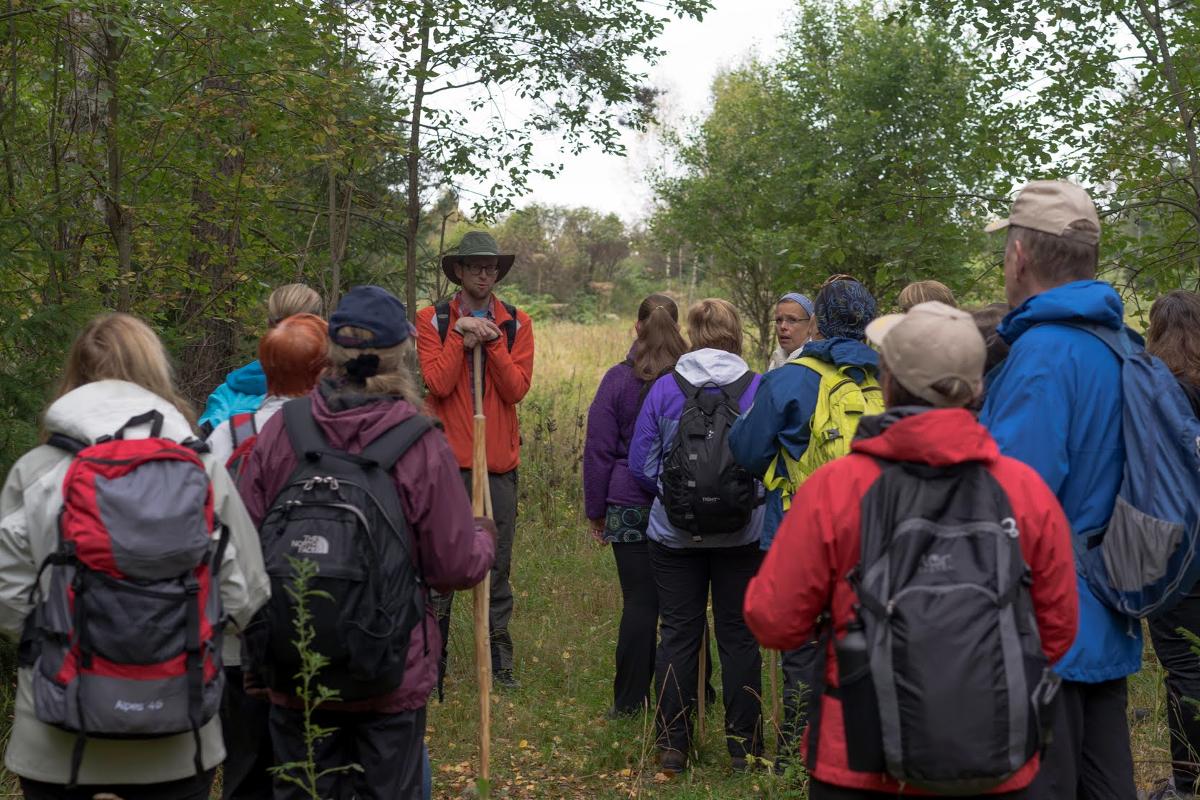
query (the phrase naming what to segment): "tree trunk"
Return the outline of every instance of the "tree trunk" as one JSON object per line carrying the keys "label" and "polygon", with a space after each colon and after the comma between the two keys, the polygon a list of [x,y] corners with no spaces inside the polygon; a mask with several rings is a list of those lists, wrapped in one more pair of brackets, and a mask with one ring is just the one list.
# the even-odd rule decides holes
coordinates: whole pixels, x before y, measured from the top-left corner
{"label": "tree trunk", "polygon": [[119,77],[118,66],[127,40],[101,24],[101,30],[104,46],[101,52],[100,94],[105,100],[102,122],[107,176],[107,183],[101,196],[104,218],[117,251],[118,268],[117,311],[128,312],[132,309],[133,286],[134,280],[132,260],[132,217],[122,203],[123,168],[119,137]]}
{"label": "tree trunk", "polygon": [[420,198],[419,172],[420,160],[420,128],[426,80],[426,72],[430,58],[430,36],[432,25],[432,8],[427,0],[421,6],[420,35],[420,46],[415,83],[407,157],[407,230],[406,253],[406,306],[410,315],[415,313],[417,298],[417,248],[422,208]]}

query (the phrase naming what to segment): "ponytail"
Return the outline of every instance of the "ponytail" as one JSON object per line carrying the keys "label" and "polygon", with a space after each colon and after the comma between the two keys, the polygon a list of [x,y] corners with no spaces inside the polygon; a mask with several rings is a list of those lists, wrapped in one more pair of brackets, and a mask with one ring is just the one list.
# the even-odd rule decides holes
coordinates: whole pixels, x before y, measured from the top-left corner
{"label": "ponytail", "polygon": [[669,296],[655,293],[646,298],[638,309],[639,330],[633,364],[635,375],[644,382],[654,381],[667,369],[674,366],[680,357],[689,350],[678,328],[678,306]]}

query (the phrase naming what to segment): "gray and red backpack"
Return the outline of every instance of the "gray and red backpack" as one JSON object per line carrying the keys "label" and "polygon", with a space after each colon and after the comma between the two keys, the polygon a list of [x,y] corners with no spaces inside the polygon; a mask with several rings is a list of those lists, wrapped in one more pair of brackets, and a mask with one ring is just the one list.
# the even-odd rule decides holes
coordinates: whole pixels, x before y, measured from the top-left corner
{"label": "gray and red backpack", "polygon": [[[223,689],[221,642],[224,620],[217,576],[229,534],[215,514],[213,487],[197,451],[205,447],[199,442],[181,444],[161,437],[163,417],[157,410],[133,418],[113,434],[89,443],[56,434],[48,443],[74,455],[63,483],[57,548],[41,566],[22,640],[22,664],[32,669],[35,712],[38,720],[78,735],[71,766],[70,785],[76,784],[87,738],[156,738],[191,732],[196,742],[195,767],[202,772],[199,729],[217,714]],[[149,438],[125,439],[128,428],[150,425]],[[49,590],[42,592],[42,573],[49,572]]]}
{"label": "gray and red backpack", "polygon": [[246,460],[253,449],[257,440],[258,432],[256,417],[256,412],[235,413],[229,420],[232,446],[232,452],[226,462],[227,470],[236,482],[242,473]]}

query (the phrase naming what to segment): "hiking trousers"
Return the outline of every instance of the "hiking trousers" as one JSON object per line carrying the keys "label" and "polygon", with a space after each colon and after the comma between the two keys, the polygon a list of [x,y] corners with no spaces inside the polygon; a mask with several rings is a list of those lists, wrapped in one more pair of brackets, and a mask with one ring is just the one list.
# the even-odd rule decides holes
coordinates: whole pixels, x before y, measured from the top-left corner
{"label": "hiking trousers", "polygon": [[1179,630],[1200,634],[1200,593],[1194,590],[1180,604],[1165,613],[1151,617],[1148,622],[1153,648],[1166,673],[1165,679],[1168,702],[1168,721],[1172,767],[1172,776],[1176,790],[1183,795],[1192,795],[1196,790],[1200,759],[1200,721],[1196,718],[1200,710],[1200,657],[1192,651],[1191,643]]}
{"label": "hiking trousers", "polygon": [[1053,740],[1047,748],[1029,793],[1032,800],[1135,800],[1136,796],[1127,712],[1127,679],[1121,679],[1091,684],[1064,680],[1060,688],[1053,724]]}
{"label": "hiking trousers", "polygon": [[777,742],[777,757],[782,758],[784,762],[799,755],[798,749],[802,734],[808,723],[812,687],[820,649],[815,641],[794,650],[784,651],[781,655],[783,686],[783,719]]}
{"label": "hiking trousers", "polygon": [[240,666],[226,666],[226,681],[220,712],[226,757],[223,763],[222,800],[272,800],[272,778],[269,769],[275,764],[269,727],[270,702],[266,698],[248,695],[244,688],[243,672]]}
{"label": "hiking trousers", "polygon": [[758,644],[745,622],[742,611],[747,584],[757,572],[764,555],[757,543],[739,547],[695,549],[666,547],[650,541],[649,549],[659,596],[661,624],[661,654],[656,675],[659,694],[656,721],[659,748],[688,752],[691,746],[693,713],[696,709],[699,659],[706,623],[709,592],[711,587],[715,635],[722,671],[727,751],[735,758],[763,754],[763,726],[761,708],[761,655]]}
{"label": "hiking trousers", "polygon": [[[517,514],[518,469],[503,473],[489,473],[489,483],[498,535],[495,544],[495,559],[491,572],[489,619],[492,668],[493,673],[514,670],[513,642],[509,630],[514,604],[510,575]],[[444,677],[450,637],[450,618],[454,594],[433,593],[432,602],[436,609],[443,642],[443,647],[439,667],[439,688]],[[470,497],[472,490],[472,470],[462,470],[461,475]]]}
{"label": "hiking trousers", "polygon": [[613,710],[620,714],[633,714],[643,711],[650,699],[650,687],[654,676],[658,629],[658,595],[646,540],[634,542],[613,542],[611,546],[615,561],[623,599],[623,604],[616,645]]}
{"label": "hiking trousers", "polygon": [[[318,771],[358,764],[361,770],[344,770],[318,780],[319,796],[331,800],[422,800],[424,796],[424,740],[426,725],[426,708],[396,713],[355,712],[320,710],[313,712],[313,724],[335,730],[315,744],[315,760]],[[280,764],[306,761],[303,711],[273,705],[270,711],[270,723],[276,761]],[[274,800],[308,800],[312,796],[300,786],[275,778]]]}

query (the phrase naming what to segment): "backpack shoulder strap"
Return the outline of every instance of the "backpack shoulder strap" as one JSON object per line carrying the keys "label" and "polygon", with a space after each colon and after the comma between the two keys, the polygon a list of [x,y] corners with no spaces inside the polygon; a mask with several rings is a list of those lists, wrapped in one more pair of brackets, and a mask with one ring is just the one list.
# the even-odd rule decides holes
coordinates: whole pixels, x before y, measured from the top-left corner
{"label": "backpack shoulder strap", "polygon": [[444,344],[448,335],[450,322],[451,306],[449,301],[443,301],[435,304],[435,318],[440,341]]}
{"label": "backpack shoulder strap", "polygon": [[736,406],[753,381],[758,374],[751,370],[747,370],[739,379],[721,388],[722,393]]}
{"label": "backpack shoulder strap", "polygon": [[390,470],[401,457],[418,441],[435,426],[431,419],[422,415],[416,415],[393,427],[370,443],[360,454],[362,458],[374,463],[386,471]]}
{"label": "backpack shoulder strap", "polygon": [[1056,325],[1074,328],[1088,333],[1105,344],[1122,363],[1127,358],[1144,348],[1144,341],[1140,335],[1123,325],[1119,331],[1111,328],[1081,319],[1072,319],[1042,323],[1037,326],[1048,325]]}
{"label": "backpack shoulder strap", "polygon": [[500,326],[505,330],[507,349],[511,352],[514,345],[519,325],[517,318],[517,308],[513,305],[502,300],[501,303],[511,319]]}
{"label": "backpack shoulder strap", "polygon": [[87,442],[59,433],[55,433],[48,438],[47,444],[58,449],[63,450],[73,455],[77,454],[89,446]]}
{"label": "backpack shoulder strap", "polygon": [[284,404],[282,411],[284,420],[284,426],[298,460],[302,461],[315,459],[328,447],[327,443],[312,415],[310,398],[306,396],[291,400]]}
{"label": "backpack shoulder strap", "polygon": [[686,400],[694,400],[699,394],[702,388],[692,384],[684,378],[676,369],[671,372],[677,384],[684,395]]}
{"label": "backpack shoulder strap", "polygon": [[242,412],[231,416],[230,421],[230,432],[233,449],[237,449],[243,441],[258,434],[255,412]]}

